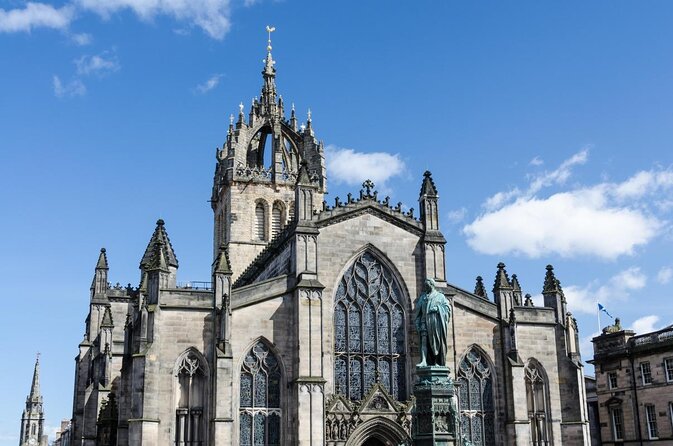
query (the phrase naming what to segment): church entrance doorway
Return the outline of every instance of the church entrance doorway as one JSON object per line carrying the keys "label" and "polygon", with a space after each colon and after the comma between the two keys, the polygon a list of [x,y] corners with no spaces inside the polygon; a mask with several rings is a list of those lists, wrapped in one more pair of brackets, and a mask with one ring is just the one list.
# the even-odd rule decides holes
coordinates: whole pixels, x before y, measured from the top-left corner
{"label": "church entrance doorway", "polygon": [[376,438],[370,438],[364,442],[362,446],[386,446],[386,444],[378,439]]}

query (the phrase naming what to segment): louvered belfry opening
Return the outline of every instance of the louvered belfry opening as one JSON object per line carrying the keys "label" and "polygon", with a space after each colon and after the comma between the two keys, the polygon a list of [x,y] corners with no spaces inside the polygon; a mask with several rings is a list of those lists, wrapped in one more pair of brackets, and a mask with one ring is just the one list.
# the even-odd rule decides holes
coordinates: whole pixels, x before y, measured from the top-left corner
{"label": "louvered belfry opening", "polygon": [[265,208],[263,203],[257,202],[255,209],[255,215],[254,238],[257,240],[266,240],[265,234],[266,232],[266,221],[265,223],[266,215]]}
{"label": "louvered belfry opening", "polygon": [[275,237],[282,229],[282,208],[280,203],[276,202],[273,206],[272,210],[271,231],[271,238]]}

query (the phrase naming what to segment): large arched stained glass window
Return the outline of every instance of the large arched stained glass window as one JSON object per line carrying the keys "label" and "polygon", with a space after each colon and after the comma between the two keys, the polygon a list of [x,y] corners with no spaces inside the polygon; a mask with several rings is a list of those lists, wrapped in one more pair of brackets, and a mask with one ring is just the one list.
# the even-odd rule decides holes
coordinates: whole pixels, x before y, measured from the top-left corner
{"label": "large arched stained glass window", "polygon": [[486,359],[478,350],[471,348],[461,362],[457,376],[457,383],[459,387],[459,403],[461,436],[476,446],[486,446],[495,444],[494,435],[494,418],[493,379],[490,368]]}
{"label": "large arched stained glass window", "polygon": [[335,376],[336,392],[344,395],[353,400],[361,400],[375,382],[380,382],[394,398],[401,400],[406,398],[405,335],[405,324],[403,306],[403,296],[398,283],[391,271],[369,252],[365,252],[357,258],[344,274],[339,283],[336,291],[334,320],[335,328]]}
{"label": "large arched stained glass window", "polygon": [[281,373],[278,361],[275,356],[263,342],[258,341],[247,354],[242,365],[240,384],[240,446],[279,446],[281,439],[281,426],[280,385]]}

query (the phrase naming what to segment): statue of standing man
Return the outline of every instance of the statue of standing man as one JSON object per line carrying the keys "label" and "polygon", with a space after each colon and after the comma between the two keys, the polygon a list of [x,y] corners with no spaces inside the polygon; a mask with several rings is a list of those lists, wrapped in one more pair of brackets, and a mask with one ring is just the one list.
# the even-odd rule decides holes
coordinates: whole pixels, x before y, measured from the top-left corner
{"label": "statue of standing man", "polygon": [[446,366],[448,324],[451,316],[451,310],[448,302],[445,296],[437,290],[433,279],[427,278],[425,281],[423,292],[419,297],[416,303],[416,307],[414,312],[416,328],[420,336],[421,361],[416,367],[437,366]]}

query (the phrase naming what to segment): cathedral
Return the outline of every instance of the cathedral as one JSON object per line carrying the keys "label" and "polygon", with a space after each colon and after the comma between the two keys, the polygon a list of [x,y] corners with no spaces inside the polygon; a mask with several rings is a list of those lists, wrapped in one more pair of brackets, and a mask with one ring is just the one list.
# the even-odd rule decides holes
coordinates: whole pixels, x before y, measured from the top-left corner
{"label": "cathedral", "polygon": [[247,112],[242,105],[228,127],[225,144],[217,150],[211,201],[213,213],[212,282],[180,284],[177,279],[179,264],[164,221],[159,219],[140,262],[139,287],[109,285],[106,251],[102,248],[95,267],[85,331],[76,360],[71,438],[74,445],[214,446],[231,445],[375,446],[413,444],[416,368],[420,358],[418,333],[414,324],[414,302],[430,277],[451,308],[445,361],[455,385],[455,445],[588,445],[590,440],[583,373],[576,321],[567,310],[563,291],[552,265],[540,270],[543,306],[536,306],[501,262],[496,267],[491,295],[483,278],[477,277],[473,292],[448,283],[445,268],[446,241],[440,229],[439,193],[429,171],[420,178],[419,215],[379,195],[372,181],[366,181],[359,192],[327,203],[328,174],[323,143],[316,138],[310,115],[306,124],[299,126],[293,106],[288,113],[276,86],[276,73],[270,42],[262,71],[263,87]]}

